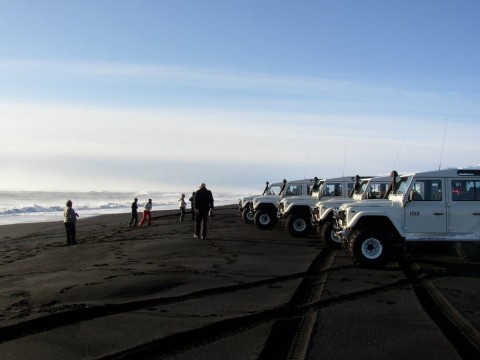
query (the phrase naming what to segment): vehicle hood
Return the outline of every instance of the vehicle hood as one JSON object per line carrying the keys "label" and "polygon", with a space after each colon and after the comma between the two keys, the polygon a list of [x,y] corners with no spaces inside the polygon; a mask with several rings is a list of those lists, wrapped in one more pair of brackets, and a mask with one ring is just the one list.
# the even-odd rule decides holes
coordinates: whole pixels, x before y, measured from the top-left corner
{"label": "vehicle hood", "polygon": [[401,206],[401,203],[385,199],[372,199],[368,200],[364,200],[350,203],[346,203],[345,206],[340,207],[343,208],[348,207],[352,209],[359,208],[364,208],[369,207],[373,208],[378,207],[388,207]]}

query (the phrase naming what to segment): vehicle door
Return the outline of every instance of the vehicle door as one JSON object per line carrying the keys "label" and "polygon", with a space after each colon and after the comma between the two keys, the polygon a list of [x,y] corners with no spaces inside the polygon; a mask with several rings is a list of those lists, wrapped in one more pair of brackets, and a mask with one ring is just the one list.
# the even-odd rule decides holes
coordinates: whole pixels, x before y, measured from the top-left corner
{"label": "vehicle door", "polygon": [[430,233],[445,233],[447,228],[447,213],[445,197],[445,188],[444,179],[429,179],[416,178],[410,188],[405,208],[405,231],[408,233],[415,233],[419,234],[424,233],[426,237]]}
{"label": "vehicle door", "polygon": [[449,207],[450,214],[448,231],[451,233],[466,234],[471,234],[480,231],[480,178],[476,179],[449,179],[450,190]]}

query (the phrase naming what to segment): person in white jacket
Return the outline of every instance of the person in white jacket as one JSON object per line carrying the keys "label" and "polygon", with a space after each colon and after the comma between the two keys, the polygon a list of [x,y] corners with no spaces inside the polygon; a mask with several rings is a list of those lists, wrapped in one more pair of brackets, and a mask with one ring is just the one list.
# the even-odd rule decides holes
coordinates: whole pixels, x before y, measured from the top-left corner
{"label": "person in white jacket", "polygon": [[142,226],[143,224],[147,219],[148,217],[148,225],[150,226],[152,222],[151,212],[152,208],[152,199],[149,199],[147,203],[145,204],[143,214],[141,219],[139,223],[139,226]]}
{"label": "person in white jacket", "polygon": [[187,204],[185,200],[185,194],[182,194],[180,199],[178,201],[179,207],[181,212],[180,217],[180,222],[183,222],[185,214]]}

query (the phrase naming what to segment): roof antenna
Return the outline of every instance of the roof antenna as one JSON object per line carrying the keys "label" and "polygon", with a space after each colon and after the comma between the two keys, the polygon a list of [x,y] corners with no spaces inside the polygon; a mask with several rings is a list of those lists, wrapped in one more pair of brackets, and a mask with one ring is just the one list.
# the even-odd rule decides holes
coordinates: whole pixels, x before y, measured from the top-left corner
{"label": "roof antenna", "polygon": [[342,177],[346,176],[344,174],[345,170],[346,158],[347,145],[345,143],[344,150],[343,166],[342,173]]}
{"label": "roof antenna", "polygon": [[444,148],[446,133],[448,121],[448,117],[445,122],[445,126],[443,139],[441,153],[440,161],[438,170],[442,169],[441,168],[441,165],[443,157]]}
{"label": "roof antenna", "polygon": [[399,155],[404,143],[404,139],[403,139],[399,149],[397,153],[396,157],[393,163],[392,170],[395,170],[397,160],[398,160]]}

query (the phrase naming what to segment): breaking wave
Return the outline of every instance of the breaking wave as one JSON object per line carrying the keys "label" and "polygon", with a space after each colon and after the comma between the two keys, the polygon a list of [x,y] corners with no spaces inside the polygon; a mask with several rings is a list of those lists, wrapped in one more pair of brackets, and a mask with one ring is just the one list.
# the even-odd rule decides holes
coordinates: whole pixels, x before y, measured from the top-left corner
{"label": "breaking wave", "polygon": [[[82,218],[86,217],[106,214],[125,213],[130,212],[132,200],[137,197],[140,211],[150,197],[153,201],[153,210],[160,210],[177,209],[180,193],[164,192],[135,192],[53,192],[31,191],[0,191],[0,225],[24,222],[50,221],[54,219],[61,219],[66,200],[71,199],[75,210]],[[216,205],[236,204],[240,195],[236,194],[221,194],[214,194]],[[188,199],[190,194],[186,194]]]}

